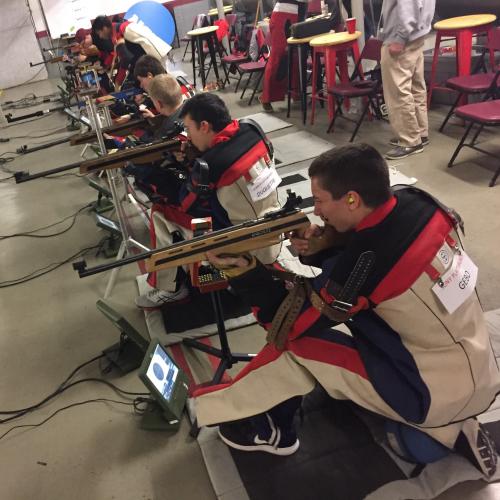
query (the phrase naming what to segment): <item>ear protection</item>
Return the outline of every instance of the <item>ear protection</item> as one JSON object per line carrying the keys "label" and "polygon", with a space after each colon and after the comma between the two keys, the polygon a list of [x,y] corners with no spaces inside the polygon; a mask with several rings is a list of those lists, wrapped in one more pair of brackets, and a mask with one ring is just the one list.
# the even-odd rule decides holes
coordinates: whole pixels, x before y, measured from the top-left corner
{"label": "ear protection", "polygon": [[353,204],[355,201],[353,197],[351,196],[353,195],[349,195],[348,199],[348,203],[351,204]]}

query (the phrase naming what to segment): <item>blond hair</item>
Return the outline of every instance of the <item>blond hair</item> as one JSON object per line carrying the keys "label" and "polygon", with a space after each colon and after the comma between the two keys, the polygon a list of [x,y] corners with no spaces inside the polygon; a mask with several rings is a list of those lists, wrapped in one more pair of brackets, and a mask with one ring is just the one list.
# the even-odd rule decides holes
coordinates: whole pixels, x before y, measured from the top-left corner
{"label": "blond hair", "polygon": [[183,95],[180,85],[174,77],[168,74],[161,74],[154,77],[151,82],[148,91],[151,98],[161,102],[162,106],[173,108],[177,108],[182,103]]}

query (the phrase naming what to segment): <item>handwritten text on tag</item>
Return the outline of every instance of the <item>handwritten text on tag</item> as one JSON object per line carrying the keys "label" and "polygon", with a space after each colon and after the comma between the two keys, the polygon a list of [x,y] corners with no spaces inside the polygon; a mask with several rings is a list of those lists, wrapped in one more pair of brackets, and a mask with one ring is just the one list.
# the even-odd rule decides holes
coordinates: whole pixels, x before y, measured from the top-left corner
{"label": "handwritten text on tag", "polygon": [[441,277],[440,281],[433,286],[432,290],[449,313],[451,314],[461,305],[462,305],[473,292],[477,281],[478,268],[463,250],[461,252],[454,255],[452,265]]}

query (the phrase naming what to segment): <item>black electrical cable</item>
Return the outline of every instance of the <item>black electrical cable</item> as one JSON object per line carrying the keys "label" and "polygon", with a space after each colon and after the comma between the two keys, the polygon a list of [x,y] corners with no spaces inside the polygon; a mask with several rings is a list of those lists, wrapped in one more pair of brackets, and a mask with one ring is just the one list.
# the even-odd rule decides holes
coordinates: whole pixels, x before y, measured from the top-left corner
{"label": "black electrical cable", "polygon": [[[0,240],[8,239],[18,237],[48,238],[53,236],[57,236],[66,232],[70,230],[74,225],[78,216],[87,208],[89,208],[94,204],[87,204],[79,209],[74,213],[64,218],[57,222],[29,231],[19,233],[15,233],[8,235],[0,235]],[[71,223],[68,227],[61,231],[56,233],[52,233],[47,235],[32,234],[58,225],[64,222],[69,219],[73,219]]]}
{"label": "black electrical cable", "polygon": [[27,424],[17,425],[12,427],[2,434],[0,436],[0,440],[2,439],[15,429],[24,428],[28,428],[39,427],[54,417],[59,413],[67,409],[91,403],[110,403],[119,404],[127,406],[132,406],[136,408],[135,402],[131,402],[119,401],[106,398],[96,398],[74,403],[71,404],[58,409],[46,418],[40,422],[36,424]]}
{"label": "black electrical cable", "polygon": [[29,407],[14,410],[0,411],[0,415],[16,414],[30,410],[38,407],[42,404],[47,401],[67,384],[76,373],[86,366],[106,356],[102,353],[79,365],[75,368],[57,388],[57,389],[47,396],[42,402],[36,404]]}
{"label": "black electrical cable", "polygon": [[82,249],[77,252],[66,259],[60,262],[54,263],[49,264],[26,275],[15,279],[0,282],[0,288],[5,288],[13,286],[27,282],[42,276],[48,273],[57,269],[67,263],[83,255],[87,252],[91,250],[99,248],[99,249],[103,246],[104,242],[93,246]]}
{"label": "black electrical cable", "polygon": [[88,377],[78,380],[67,385],[60,387],[50,395],[43,399],[42,401],[15,414],[0,420],[0,425],[19,418],[39,408],[49,401],[73,387],[82,383],[92,382],[104,384],[114,390],[118,395],[133,396],[149,396],[149,393],[135,392],[126,391],[118,387],[112,383],[104,379]]}

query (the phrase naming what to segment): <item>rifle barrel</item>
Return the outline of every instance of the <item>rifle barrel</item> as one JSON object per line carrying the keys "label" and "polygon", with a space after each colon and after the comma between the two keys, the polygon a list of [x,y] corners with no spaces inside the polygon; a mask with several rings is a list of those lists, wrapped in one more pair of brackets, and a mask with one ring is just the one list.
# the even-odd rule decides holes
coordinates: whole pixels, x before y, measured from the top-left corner
{"label": "rifle barrel", "polygon": [[[295,210],[275,217],[269,216],[260,219],[254,220],[197,237],[190,240],[182,241],[166,247],[150,250],[137,255],[126,257],[118,261],[87,268],[85,261],[80,261],[73,264],[73,268],[78,272],[80,278],[89,276],[110,270],[153,257],[163,252],[172,252],[173,255],[163,257],[155,261],[154,265],[163,265],[180,260],[194,262],[202,259],[201,255],[210,250],[222,249],[244,241],[260,238],[264,241],[268,241],[270,235],[265,228],[259,228],[266,223],[276,221],[282,218],[284,223],[272,226],[272,233],[276,234],[285,232],[309,223],[308,217],[299,210]],[[230,234],[240,229],[251,229],[255,227],[255,231],[231,239]],[[205,246],[199,245],[206,240],[215,240]],[[188,251],[183,250],[182,246],[191,247]],[[292,216],[291,220],[287,220],[288,216]],[[220,238],[225,235],[230,238]],[[195,257],[199,255],[199,260]]]}

